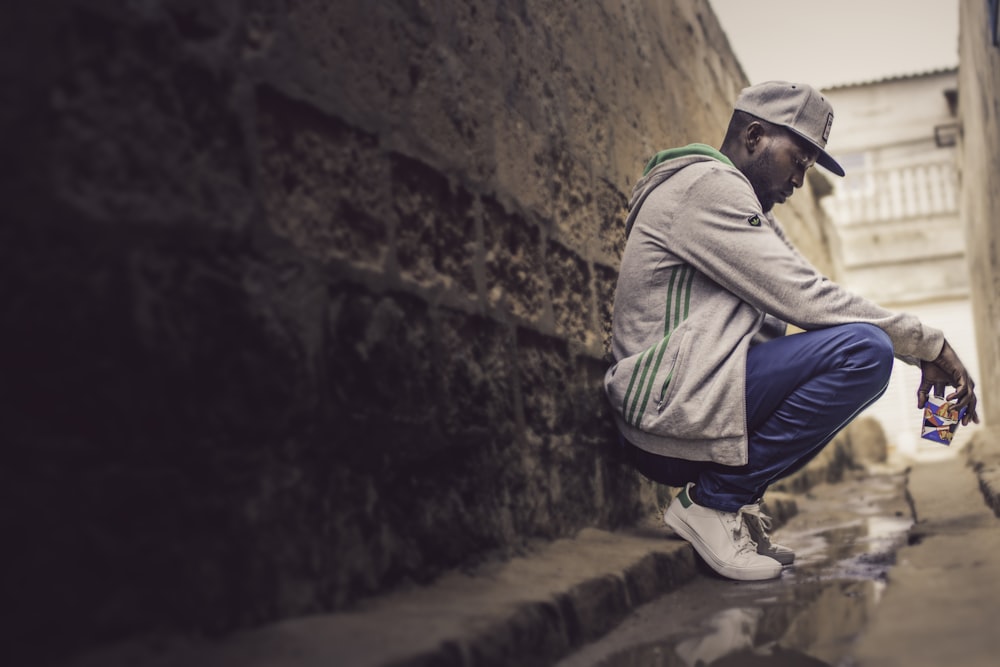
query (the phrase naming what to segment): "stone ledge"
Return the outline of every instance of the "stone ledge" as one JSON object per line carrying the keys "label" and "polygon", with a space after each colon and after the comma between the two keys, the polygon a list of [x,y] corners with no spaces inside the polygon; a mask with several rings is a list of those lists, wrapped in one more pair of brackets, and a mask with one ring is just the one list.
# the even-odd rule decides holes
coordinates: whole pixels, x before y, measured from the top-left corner
{"label": "stone ledge", "polygon": [[298,618],[230,636],[222,640],[167,640],[135,642],[100,651],[69,663],[74,667],[134,667],[311,666],[338,664],[354,666],[547,664],[578,646],[607,632],[638,606],[691,579],[697,571],[694,552],[686,542],[669,537],[666,529],[645,526],[615,533],[587,528],[574,538],[559,540],[539,548],[536,552],[468,574],[450,572],[431,585],[376,598],[353,612]]}
{"label": "stone ledge", "polygon": [[[483,566],[469,573],[450,572],[431,584],[371,599],[350,613],[325,614],[292,619],[218,639],[161,638],[132,641],[82,656],[63,667],[314,667],[345,664],[354,667],[468,666],[516,664],[548,665],[578,647],[605,634],[639,606],[691,580],[700,569],[691,545],[673,537],[655,512],[636,527],[614,532],[589,528],[570,538],[543,544],[524,556]],[[775,529],[797,513],[795,496],[774,491],[766,496],[765,510],[773,515]]]}

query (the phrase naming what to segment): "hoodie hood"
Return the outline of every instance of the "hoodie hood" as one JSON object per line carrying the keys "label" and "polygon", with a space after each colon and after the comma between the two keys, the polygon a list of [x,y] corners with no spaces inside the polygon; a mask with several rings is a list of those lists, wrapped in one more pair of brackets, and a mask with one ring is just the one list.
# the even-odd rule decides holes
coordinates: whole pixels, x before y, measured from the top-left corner
{"label": "hoodie hood", "polygon": [[630,197],[629,212],[626,222],[626,238],[628,237],[642,203],[652,190],[682,169],[692,164],[709,160],[715,160],[735,168],[730,159],[715,148],[702,143],[694,143],[686,146],[664,150],[657,153],[651,158],[645,167],[642,178],[637,182]]}

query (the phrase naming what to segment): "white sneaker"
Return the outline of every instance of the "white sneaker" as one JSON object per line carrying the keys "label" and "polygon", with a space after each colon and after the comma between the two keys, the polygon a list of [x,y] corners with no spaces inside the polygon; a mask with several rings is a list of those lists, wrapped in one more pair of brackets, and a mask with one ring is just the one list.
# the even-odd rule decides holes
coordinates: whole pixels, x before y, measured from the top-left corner
{"label": "white sneaker", "polygon": [[789,565],[793,563],[795,558],[795,553],[792,549],[771,541],[768,532],[771,525],[771,517],[762,512],[759,502],[742,507],[740,512],[743,516],[752,540],[757,544],[757,553],[774,559],[783,565]]}
{"label": "white sneaker", "polygon": [[690,482],[673,500],[664,514],[665,523],[684,539],[691,543],[696,551],[714,571],[728,578],[740,580],[759,580],[775,578],[781,574],[782,565],[774,559],[757,553],[757,547],[750,536],[741,512],[730,513],[718,511],[697,505],[690,499]]}

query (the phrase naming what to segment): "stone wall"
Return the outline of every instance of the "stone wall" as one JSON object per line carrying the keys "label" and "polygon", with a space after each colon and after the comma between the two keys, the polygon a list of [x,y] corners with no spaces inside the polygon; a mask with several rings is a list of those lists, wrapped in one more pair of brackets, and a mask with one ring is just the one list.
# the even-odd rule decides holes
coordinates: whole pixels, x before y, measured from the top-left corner
{"label": "stone wall", "polygon": [[967,242],[971,290],[981,377],[978,381],[978,393],[982,402],[980,413],[991,426],[1000,425],[1000,281],[1000,232],[996,223],[1000,216],[1000,191],[996,184],[1000,166],[1000,48],[993,41],[987,2],[961,2],[960,7],[960,42],[959,99],[961,122],[961,208]]}
{"label": "stone wall", "polygon": [[[89,645],[160,628],[221,632],[291,615],[342,608],[382,590],[428,580],[445,569],[520,552],[533,540],[569,535],[584,526],[618,527],[647,511],[655,493],[618,462],[601,387],[627,192],[654,150],[695,140],[718,144],[744,76],[705,0],[566,3],[270,0],[75,0],[17,4],[0,27],[5,102],[0,113],[9,173],[0,184],[6,213],[0,232],[0,301],[4,325],[0,432],[9,460],[0,470],[6,565],[2,573],[12,650],[28,651],[36,663]],[[789,231],[821,265],[829,262],[814,200],[800,193]]]}

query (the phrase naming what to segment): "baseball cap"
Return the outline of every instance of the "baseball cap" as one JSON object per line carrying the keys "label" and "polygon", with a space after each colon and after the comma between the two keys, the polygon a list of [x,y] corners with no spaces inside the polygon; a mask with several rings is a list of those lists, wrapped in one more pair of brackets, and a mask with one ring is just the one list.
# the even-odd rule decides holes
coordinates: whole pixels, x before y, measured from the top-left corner
{"label": "baseball cap", "polygon": [[834,118],[831,104],[814,88],[808,85],[781,81],[769,81],[745,88],[741,91],[734,108],[748,113],[756,117],[786,128],[803,138],[819,149],[817,163],[838,176],[845,176],[844,170],[825,150]]}

